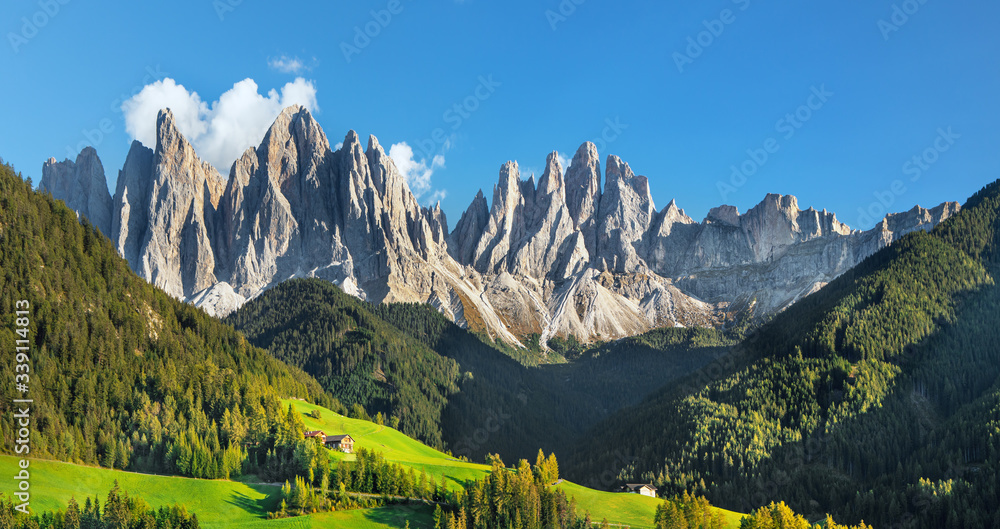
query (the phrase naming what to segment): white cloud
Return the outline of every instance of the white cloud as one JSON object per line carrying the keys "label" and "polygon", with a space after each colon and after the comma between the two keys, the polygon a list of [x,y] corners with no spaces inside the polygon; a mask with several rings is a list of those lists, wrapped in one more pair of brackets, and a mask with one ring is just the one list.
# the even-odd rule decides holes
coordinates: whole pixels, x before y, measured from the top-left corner
{"label": "white cloud", "polygon": [[272,88],[265,97],[258,92],[258,85],[250,78],[237,83],[210,105],[202,100],[196,92],[190,91],[169,77],[146,86],[137,94],[122,104],[127,130],[131,137],[152,148],[156,145],[156,116],[161,109],[170,108],[174,115],[178,129],[195,148],[199,156],[213,164],[221,173],[226,174],[234,161],[249,147],[258,145],[267,130],[283,109],[294,104],[299,104],[314,112],[318,110],[314,83],[300,77],[284,85],[280,92]]}
{"label": "white cloud", "polygon": [[434,191],[427,199],[425,202],[425,205],[432,206],[439,202],[447,197],[447,190],[443,189],[439,189]]}
{"label": "white cloud", "polygon": [[[412,149],[405,141],[391,145],[389,154],[397,168],[406,180],[410,189],[418,199],[431,191],[432,185],[431,179],[435,170],[445,167],[445,157],[441,154],[435,155],[429,163],[426,159],[416,160]],[[446,194],[446,190],[435,190],[430,196],[431,203],[444,198]]]}
{"label": "white cloud", "polygon": [[282,56],[268,60],[268,66],[272,69],[284,73],[298,74],[304,70],[308,70],[312,69],[308,67],[297,57],[290,57],[286,55],[282,55]]}

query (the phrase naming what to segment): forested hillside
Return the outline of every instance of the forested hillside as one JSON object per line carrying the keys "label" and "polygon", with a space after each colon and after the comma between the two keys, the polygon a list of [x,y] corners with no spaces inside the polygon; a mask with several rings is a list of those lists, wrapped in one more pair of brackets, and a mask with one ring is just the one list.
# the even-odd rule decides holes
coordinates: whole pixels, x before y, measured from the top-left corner
{"label": "forested hillside", "polygon": [[[314,379],[252,346],[238,332],[194,308],[172,298],[135,275],[104,236],[50,196],[36,192],[9,166],[1,165],[0,174],[0,308],[5,324],[0,326],[0,361],[11,377],[0,386],[0,425],[4,437],[1,451],[11,454],[15,445],[13,398],[32,398],[30,455],[116,468],[214,478],[267,468],[282,472],[289,460],[296,441],[279,439],[287,412],[280,405],[279,398],[293,396],[339,408]],[[25,339],[14,331],[15,302],[27,300],[27,341],[31,368],[24,393],[14,386],[15,340]]]}
{"label": "forested hillside", "polygon": [[367,414],[384,414],[386,423],[435,447],[443,447],[440,424],[442,411],[450,396],[458,391],[459,368],[456,362],[441,355],[372,314],[369,305],[343,292],[330,282],[314,279],[290,281],[266,292],[226,319],[244,334],[251,342],[270,351],[275,357],[308,371],[332,394],[349,406],[361,405]]}
{"label": "forested hillside", "polygon": [[480,462],[487,453],[499,453],[509,458],[531,458],[540,447],[550,451],[561,451],[590,426],[622,407],[637,403],[649,392],[725,353],[730,342],[716,329],[664,329],[586,350],[572,363],[527,368],[479,336],[453,324],[431,307],[421,304],[371,304],[357,300],[326,280],[295,280],[282,283],[249,303],[227,319],[254,344],[317,377],[327,390],[349,409],[362,405],[370,415],[381,413],[389,425],[397,418],[400,430],[431,445]]}
{"label": "forested hillside", "polygon": [[961,213],[929,233],[912,233],[785,312],[710,367],[599,424],[564,466],[568,475],[582,479],[613,463],[613,455],[601,447],[613,445],[636,458],[620,474],[621,479],[649,479],[667,490],[705,493],[714,505],[749,510],[779,499],[811,518],[831,511],[840,520],[856,523],[862,519],[876,527],[904,520],[913,527],[1000,527],[997,484],[1000,473],[1000,293],[995,283],[1000,237],[1000,181],[989,186],[970,199]]}

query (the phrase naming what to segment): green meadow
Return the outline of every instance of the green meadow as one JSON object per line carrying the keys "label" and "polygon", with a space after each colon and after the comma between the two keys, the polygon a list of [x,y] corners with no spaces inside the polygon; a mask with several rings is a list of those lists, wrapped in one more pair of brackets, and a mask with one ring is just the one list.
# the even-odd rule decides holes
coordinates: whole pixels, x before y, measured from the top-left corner
{"label": "green meadow", "polygon": [[[349,434],[356,441],[355,450],[363,448],[383,453],[387,460],[411,467],[418,471],[424,470],[438,482],[445,478],[451,489],[460,488],[465,482],[482,478],[490,470],[489,466],[459,461],[445,454],[424,445],[387,426],[380,426],[372,422],[344,417],[325,408],[297,400],[283,400],[283,406],[293,405],[301,415],[308,430],[322,430],[328,435]],[[579,512],[590,511],[593,521],[601,521],[604,517],[613,523],[630,525],[636,529],[652,527],[656,508],[663,500],[638,495],[604,492],[563,481],[558,488],[577,500]],[[742,514],[720,509],[726,517],[730,527],[738,527]],[[336,452],[330,455],[334,461],[345,460],[353,462],[355,455]],[[306,415],[319,409],[320,419],[315,419]],[[516,462],[506,461],[510,466]]]}
{"label": "green meadow", "polygon": [[[382,453],[387,460],[413,469],[418,472],[423,470],[438,483],[445,481],[451,490],[461,489],[467,481],[472,481],[483,478],[489,471],[490,467],[486,465],[463,462],[427,446],[387,426],[380,426],[372,422],[344,417],[325,408],[297,400],[283,400],[283,406],[293,405],[296,411],[302,415],[307,430],[322,430],[328,435],[349,434],[355,441],[355,451],[363,448]],[[351,461],[355,460],[355,455],[331,451],[331,458],[334,462],[342,460]],[[315,419],[307,415],[317,409],[320,413],[320,419]]]}
{"label": "green meadow", "polygon": [[[276,520],[266,520],[266,513],[274,508],[279,500],[280,488],[267,485],[254,485],[222,480],[207,480],[142,474],[43,460],[31,460],[29,469],[31,476],[31,508],[34,513],[64,509],[69,499],[74,496],[82,505],[85,498],[97,496],[103,501],[117,479],[120,488],[131,495],[140,497],[154,508],[178,504],[197,514],[201,527],[208,529],[230,527],[270,529],[328,528],[339,529],[382,529],[403,527],[408,519],[413,528],[430,528],[432,510],[425,506],[396,506],[328,513]],[[17,473],[19,457],[0,456],[0,475],[13,476]],[[0,492],[10,497],[14,480],[8,480]]]}
{"label": "green meadow", "polygon": [[[134,473],[46,460],[31,460],[31,507],[35,513],[63,509],[72,496],[82,503],[86,497],[100,496],[102,501],[117,479],[121,489],[144,500],[155,508],[178,504],[197,514],[202,527],[209,529],[228,527],[278,529],[335,528],[369,529],[402,528],[408,520],[412,529],[431,528],[432,508],[424,505],[388,507],[335,512],[277,520],[266,520],[267,513],[275,509],[280,500],[280,488],[272,485],[222,480],[205,480]],[[410,438],[387,426],[341,416],[327,409],[298,400],[284,400],[284,405],[293,405],[309,430],[323,430],[327,435],[350,434],[355,441],[355,450],[363,448],[383,453],[387,460],[427,473],[438,483],[445,482],[452,491],[462,488],[466,482],[483,478],[489,471],[489,466],[460,461]],[[607,518],[610,523],[628,525],[635,529],[652,528],[656,508],[663,500],[632,494],[601,492],[563,481],[556,487],[577,500],[578,512],[589,511],[595,523]],[[11,456],[0,456],[0,475],[13,477],[17,472],[19,459]],[[331,451],[332,461],[354,461],[355,455]],[[739,527],[740,514],[723,511],[731,527]],[[0,491],[10,497],[14,481],[9,479]],[[307,414],[319,410],[320,418],[316,419]]]}
{"label": "green meadow", "polygon": [[[599,522],[605,518],[611,523],[628,525],[634,529],[652,529],[657,506],[661,504],[664,500],[635,494],[616,493],[593,490],[564,480],[556,488],[566,493],[567,497],[576,498],[578,513],[582,515],[586,511],[590,513],[592,521]],[[738,528],[743,515],[734,512],[721,509],[716,509],[723,513],[731,528]]]}

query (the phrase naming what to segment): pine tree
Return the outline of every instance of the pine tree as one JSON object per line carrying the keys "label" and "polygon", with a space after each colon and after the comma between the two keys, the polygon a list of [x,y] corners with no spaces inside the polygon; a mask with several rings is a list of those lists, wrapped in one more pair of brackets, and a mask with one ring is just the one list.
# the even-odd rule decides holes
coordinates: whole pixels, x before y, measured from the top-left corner
{"label": "pine tree", "polygon": [[65,529],[81,529],[81,514],[75,498],[71,497],[69,501],[63,525]]}
{"label": "pine tree", "polygon": [[442,522],[444,515],[440,505],[436,505],[433,514],[432,518],[434,525],[434,529],[444,529]]}

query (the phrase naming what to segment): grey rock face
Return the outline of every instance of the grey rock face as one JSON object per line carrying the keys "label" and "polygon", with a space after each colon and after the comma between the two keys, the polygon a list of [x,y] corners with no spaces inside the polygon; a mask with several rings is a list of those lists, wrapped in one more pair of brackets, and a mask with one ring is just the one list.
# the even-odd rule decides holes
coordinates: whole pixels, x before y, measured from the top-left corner
{"label": "grey rock face", "polygon": [[76,162],[46,162],[42,185],[108,234],[130,266],[152,283],[215,314],[225,315],[280,281],[295,277],[317,277],[332,281],[351,294],[376,302],[427,302],[459,324],[515,345],[525,336],[539,334],[544,344],[550,337],[572,335],[583,341],[616,339],[664,326],[724,326],[738,310],[761,316],[781,310],[819,288],[906,233],[931,228],[959,211],[955,203],[889,215],[870,231],[852,230],[827,211],[801,210],[795,197],[771,194],[744,215],[731,205],[713,208],[701,223],[691,219],[674,201],[657,211],[647,181],[616,156],[606,158],[603,190],[598,155],[593,143],[581,146],[565,174],[556,153],[549,154],[542,177],[522,180],[517,162],[503,164],[490,204],[480,191],[451,232],[441,206],[421,207],[393,162],[373,135],[364,147],[355,131],[348,133],[341,148],[334,152],[323,130],[306,109],[296,106],[283,110],[257,147],[249,149],[231,167],[228,182],[199,158],[175,126],[169,110],[159,113],[157,145],[153,150],[134,142],[119,176],[114,198],[104,195],[103,169],[93,149],[83,151]]}
{"label": "grey rock face", "polygon": [[482,285],[450,256],[447,219],[439,207],[422,209],[404,179],[375,137],[370,137],[364,151],[357,133],[349,132],[338,152],[331,151],[326,135],[305,108],[291,106],[278,117],[259,147],[247,151],[234,165],[217,214],[215,242],[218,257],[216,269],[217,279],[225,281],[227,286],[202,293],[194,301],[221,315],[236,308],[240,299],[250,299],[272,285],[292,277],[320,277],[334,282],[354,295],[377,302],[428,302],[461,324],[473,326],[511,343],[518,343],[493,310],[481,299]]}
{"label": "grey rock face", "polygon": [[561,279],[581,270],[587,259],[586,253],[574,252],[577,240],[567,241],[576,231],[566,203],[565,186],[557,153],[553,152],[548,156],[546,168],[533,193],[533,200],[526,205],[524,213],[525,219],[524,233],[521,239],[513,242],[508,268],[516,275],[555,279]]}
{"label": "grey rock face", "polygon": [[567,207],[576,229],[582,233],[586,250],[591,255],[596,255],[596,217],[600,206],[601,194],[601,171],[599,157],[596,146],[590,142],[585,142],[577,151],[566,174],[566,195]]}
{"label": "grey rock face", "polygon": [[332,155],[325,135],[309,113],[298,107],[291,107],[280,114],[257,149],[248,149],[232,167],[229,180],[220,203],[215,241],[220,258],[217,270],[220,278],[228,282],[241,297],[249,298],[275,282],[311,271],[315,275],[339,282],[351,277],[350,257],[340,240],[341,228],[338,194],[331,172]]}
{"label": "grey rock face", "polygon": [[481,189],[469,207],[463,214],[454,230],[450,235],[450,243],[449,247],[454,258],[461,263],[472,263],[475,253],[476,247],[484,232],[489,221],[489,206]]}
{"label": "grey rock face", "polygon": [[446,247],[449,234],[447,218],[440,206],[440,201],[432,208],[422,208],[423,215],[427,220],[433,241],[437,246]]}
{"label": "grey rock face", "polygon": [[646,253],[642,240],[656,216],[656,210],[651,196],[647,177],[636,176],[628,165],[616,156],[609,156],[606,165],[606,182],[600,205],[597,232],[597,255],[614,273],[633,273],[639,271],[644,265],[642,254]]}
{"label": "grey rock face", "polygon": [[174,296],[185,297],[216,284],[214,253],[209,235],[212,230],[216,207],[221,196],[224,182],[214,167],[198,158],[193,148],[177,129],[171,111],[160,111],[157,120],[157,145],[154,152],[152,178],[148,202],[140,199],[140,205],[149,205],[148,225],[143,237],[139,255],[144,277]]}
{"label": "grey rock face", "polygon": [[685,232],[657,239],[654,244],[656,251],[651,261],[653,271],[674,278],[676,286],[700,299],[711,302],[753,302],[756,313],[764,315],[783,309],[804,296],[817,290],[870,255],[911,231],[931,228],[959,211],[958,203],[945,203],[931,211],[918,208],[908,212],[888,216],[876,229],[865,232],[854,230],[838,221],[834,214],[812,209],[800,210],[795,197],[771,194],[743,216],[733,208],[715,208],[702,224],[687,228]]}
{"label": "grey rock face", "polygon": [[[137,141],[133,141],[122,170],[119,171],[112,208],[112,225],[110,237],[115,244],[119,254],[128,261],[131,268],[137,272],[141,270],[139,253],[143,235],[148,228],[150,187],[152,181],[153,161],[154,152]],[[145,204],[139,204],[142,199]]]}
{"label": "grey rock face", "polygon": [[52,157],[43,165],[42,176],[38,189],[50,192],[55,198],[62,199],[69,208],[77,212],[78,216],[85,217],[106,236],[111,236],[112,199],[108,189],[103,166],[93,147],[86,147],[78,155],[75,162],[68,160],[58,162]]}
{"label": "grey rock face", "polygon": [[171,112],[167,109],[160,112],[157,118],[157,145],[153,152],[134,141],[118,182],[112,222],[112,238],[119,250],[137,273],[175,297],[182,298],[210,287],[216,283],[214,250],[210,239],[217,205],[222,193],[224,182],[212,166],[198,158],[193,148],[177,129]]}
{"label": "grey rock face", "polygon": [[818,289],[886,245],[915,229],[929,229],[959,211],[955,202],[889,216],[872,231],[853,231],[828,211],[800,210],[795,196],[770,195],[744,215],[731,205],[713,208],[701,224],[693,220],[672,200],[661,212],[655,209],[647,178],[635,175],[627,163],[611,155],[606,162],[605,186],[602,192],[596,150],[586,143],[578,151],[565,179],[559,179],[558,157],[551,155],[537,188],[531,180],[516,182],[517,164],[503,165],[490,211],[481,193],[470,206],[450,237],[452,256],[478,273],[486,287],[482,295],[518,336],[538,332],[544,341],[555,335],[573,335],[582,340],[612,339],[663,326],[723,326],[737,310],[749,310],[761,317],[782,309]]}
{"label": "grey rock face", "polygon": [[517,162],[508,162],[501,167],[499,183],[494,187],[493,200],[488,221],[474,251],[472,264],[479,272],[500,273],[508,270],[508,256],[513,242],[521,240],[525,233],[525,198],[522,194],[519,168]]}

